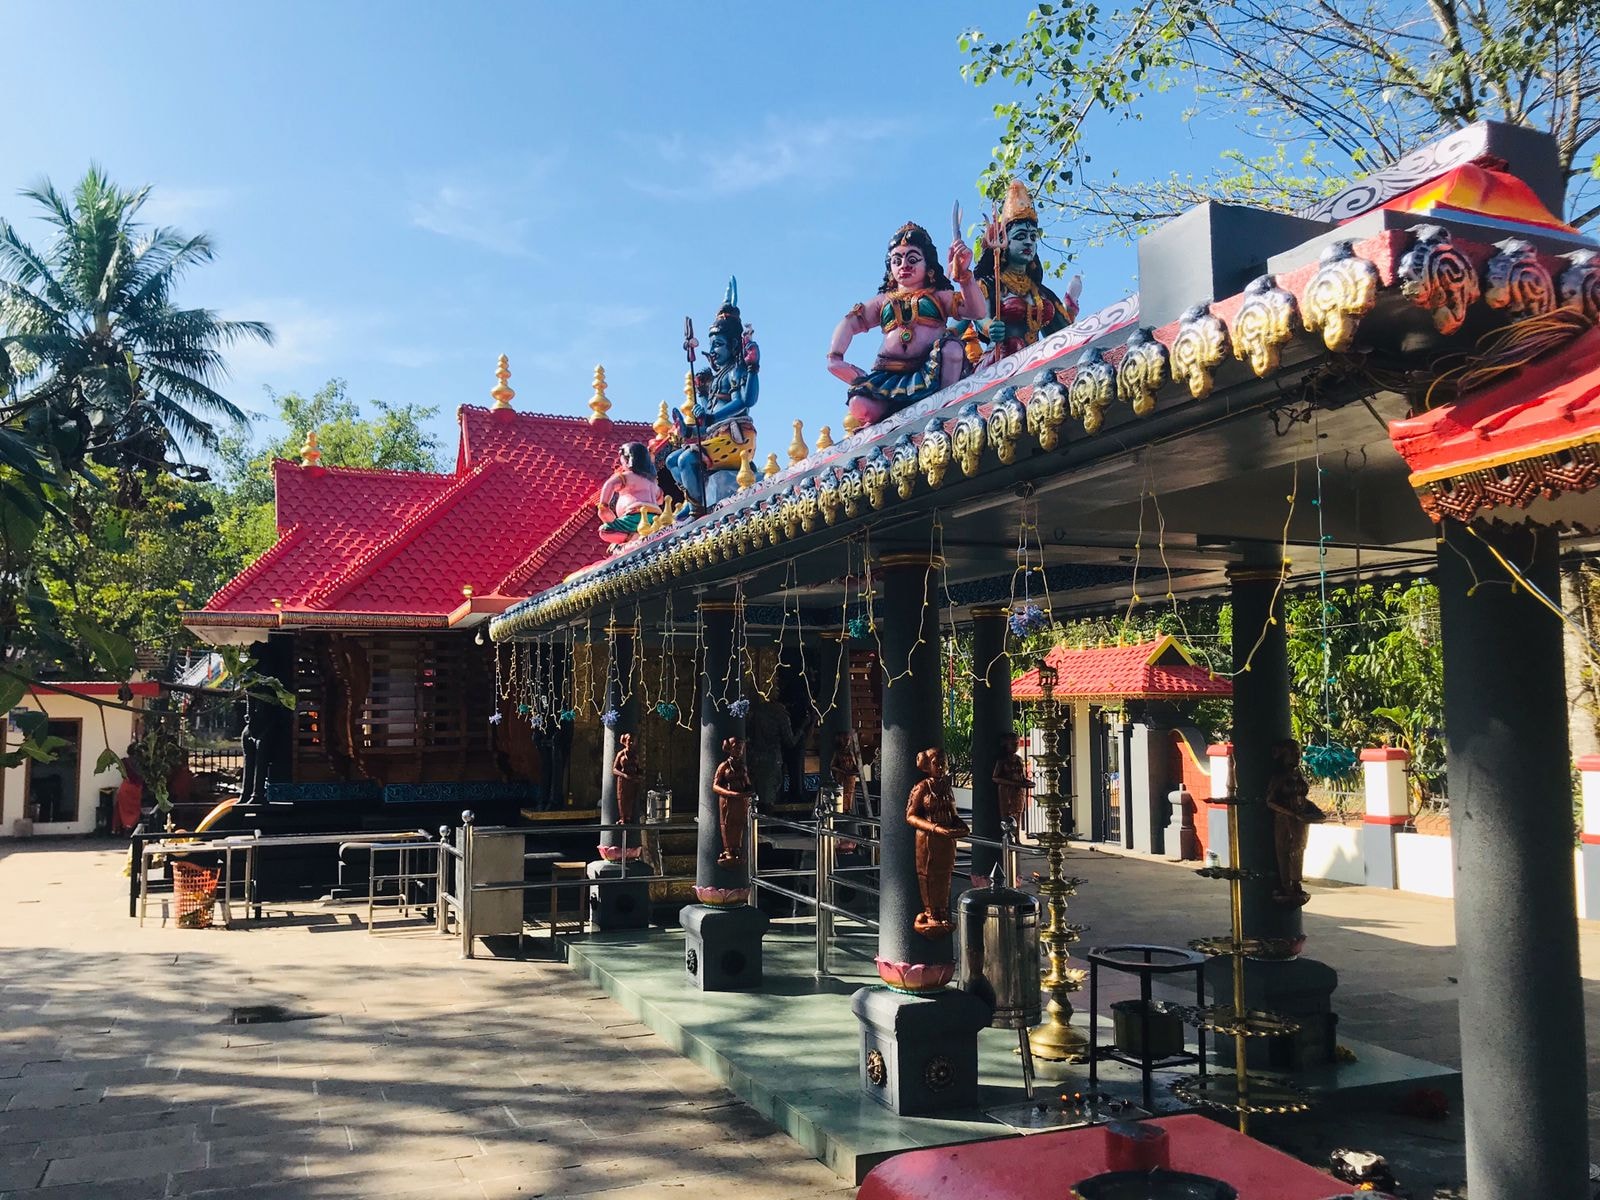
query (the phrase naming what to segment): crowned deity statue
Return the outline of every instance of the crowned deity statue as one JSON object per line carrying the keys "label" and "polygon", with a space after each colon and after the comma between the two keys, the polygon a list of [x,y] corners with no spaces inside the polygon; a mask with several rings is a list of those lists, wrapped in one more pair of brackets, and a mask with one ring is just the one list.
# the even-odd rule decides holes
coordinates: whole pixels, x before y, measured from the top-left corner
{"label": "crowned deity statue", "polygon": [[1273,897],[1277,903],[1298,906],[1306,904],[1310,898],[1302,886],[1303,861],[1309,834],[1309,825],[1326,821],[1326,815],[1309,797],[1309,783],[1301,766],[1301,746],[1295,739],[1281,739],[1271,746],[1272,770],[1267,783],[1265,800],[1274,820],[1274,845],[1278,878]]}
{"label": "crowned deity statue", "polygon": [[730,279],[725,299],[711,323],[705,357],[708,367],[695,371],[697,342],[691,322],[686,318],[684,347],[693,377],[694,402],[689,412],[672,411],[673,429],[665,462],[687,499],[677,512],[681,520],[698,515],[737,491],[736,476],[745,457],[754,454],[756,430],[749,414],[759,395],[759,351],[751,327],[743,323],[738,303],[736,280]]}
{"label": "crowned deity statue", "polygon": [[967,357],[977,366],[1004,358],[1070,325],[1077,318],[1082,281],[1076,274],[1068,284],[1066,297],[1059,296],[1043,283],[1043,268],[1038,255],[1041,231],[1033,201],[1021,181],[1011,180],[1001,210],[986,226],[974,274],[986,298],[983,314],[996,316],[1004,331],[974,326],[965,335]]}
{"label": "crowned deity statue", "polygon": [[[981,320],[987,316],[984,295],[972,272],[972,251],[958,235],[949,248],[949,275],[940,267],[932,239],[923,227],[909,222],[896,232],[887,249],[883,282],[873,299],[855,304],[837,326],[828,352],[828,370],[847,384],[849,413],[857,425],[873,424],[958,381],[970,368],[957,335],[949,329],[948,321],[962,317]],[[880,330],[883,341],[870,371],[846,362],[844,356],[855,336]]]}
{"label": "crowned deity statue", "polygon": [[616,469],[601,487],[596,510],[601,521],[600,536],[611,548],[612,553],[618,553],[627,542],[641,535],[646,520],[661,515],[664,495],[657,478],[657,470],[647,448],[642,443],[625,443],[619,447]]}

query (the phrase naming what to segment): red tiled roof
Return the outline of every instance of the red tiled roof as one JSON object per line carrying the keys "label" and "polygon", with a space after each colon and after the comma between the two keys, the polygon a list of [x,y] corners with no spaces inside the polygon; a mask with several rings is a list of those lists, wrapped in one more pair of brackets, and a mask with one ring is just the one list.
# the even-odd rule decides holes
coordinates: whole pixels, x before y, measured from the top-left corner
{"label": "red tiled roof", "polygon": [[651,426],[632,422],[591,423],[583,419],[463,406],[458,412],[461,434],[455,472],[447,474],[300,466],[283,460],[274,463],[279,541],[216,594],[196,618],[196,625],[226,624],[227,617],[278,613],[303,617],[315,614],[414,614],[420,619],[447,616],[463,605],[463,587],[470,585],[477,596],[524,596],[554,584],[571,571],[603,555],[593,504],[599,487],[611,471],[618,443],[651,440]]}
{"label": "red tiled roof", "polygon": [[1423,506],[1436,521],[1447,516],[1466,522],[1492,509],[1526,509],[1535,502],[1588,492],[1600,485],[1600,329],[1590,329],[1560,351],[1482,389],[1417,416],[1389,423],[1390,438],[1411,470],[1410,480]]}
{"label": "red tiled roof", "polygon": [[[1213,677],[1206,668],[1195,665],[1185,650],[1169,635],[1158,640],[1126,646],[1076,649],[1058,647],[1047,653],[1046,659],[1060,675],[1052,694],[1058,699],[1113,698],[1182,700],[1232,696],[1231,681]],[[1036,666],[1012,682],[1013,700],[1037,700],[1043,697]]]}

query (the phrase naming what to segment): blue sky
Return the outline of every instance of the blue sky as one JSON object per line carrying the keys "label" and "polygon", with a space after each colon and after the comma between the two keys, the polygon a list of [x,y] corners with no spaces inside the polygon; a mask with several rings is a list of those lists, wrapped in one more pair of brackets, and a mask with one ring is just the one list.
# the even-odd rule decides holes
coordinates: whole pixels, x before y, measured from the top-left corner
{"label": "blue sky", "polygon": [[[486,402],[497,354],[509,354],[519,409],[584,414],[593,365],[606,364],[615,416],[651,420],[660,401],[681,398],[683,316],[705,329],[731,272],[762,347],[761,451],[784,450],[795,418],[839,430],[844,388],[823,370],[828,337],[844,310],[876,289],[887,237],[907,218],[923,222],[943,245],[953,199],[977,213],[976,180],[1000,131],[991,108],[1004,94],[962,81],[957,36],[975,22],[997,37],[1022,29],[1027,4],[726,4],[70,3],[12,0],[6,11],[11,53],[0,86],[9,125],[0,170],[0,214],[17,221],[28,211],[16,191],[46,176],[65,188],[96,160],[122,185],[154,184],[149,217],[215,236],[219,262],[191,277],[180,298],[275,325],[278,346],[234,352],[227,393],[248,410],[263,408],[263,389],[311,391],[332,375],[347,378],[354,399],[437,405],[436,429],[446,454],[454,448],[456,405]],[[1217,132],[1181,123],[1173,98],[1099,149],[1099,167],[1147,165],[1200,167],[1215,153]],[[1131,291],[1134,255],[1125,247],[1083,252],[1086,311]]]}

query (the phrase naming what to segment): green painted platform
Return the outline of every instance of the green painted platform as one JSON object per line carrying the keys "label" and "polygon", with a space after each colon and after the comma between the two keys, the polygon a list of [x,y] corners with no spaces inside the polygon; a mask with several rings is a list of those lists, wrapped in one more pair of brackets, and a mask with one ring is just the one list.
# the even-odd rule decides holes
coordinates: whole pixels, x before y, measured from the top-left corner
{"label": "green painted platform", "polygon": [[[1014,1031],[986,1030],[979,1036],[980,1109],[938,1118],[896,1116],[860,1091],[857,1061],[859,1030],[848,1003],[859,986],[878,983],[872,960],[875,935],[836,936],[827,978],[814,977],[814,944],[809,923],[775,922],[765,941],[765,988],[759,993],[702,993],[691,985],[683,967],[684,937],[679,929],[591,935],[568,943],[569,963],[682,1054],[708,1071],[841,1177],[859,1183],[877,1162],[906,1149],[1020,1136],[1019,1132],[984,1115],[987,1111],[1026,1104]],[[1420,1085],[1459,1091],[1457,1072],[1347,1040],[1359,1061],[1322,1072],[1313,1083],[1332,1109],[1367,1104]],[[1086,1088],[1086,1066],[1041,1063],[1040,1097]],[[1099,1089],[1115,1097],[1139,1100],[1138,1070],[1102,1062]],[[1176,1072],[1156,1075],[1155,1108],[1162,1113],[1184,1111],[1166,1085]],[[1102,1018],[1102,1039],[1110,1040],[1109,1020]]]}

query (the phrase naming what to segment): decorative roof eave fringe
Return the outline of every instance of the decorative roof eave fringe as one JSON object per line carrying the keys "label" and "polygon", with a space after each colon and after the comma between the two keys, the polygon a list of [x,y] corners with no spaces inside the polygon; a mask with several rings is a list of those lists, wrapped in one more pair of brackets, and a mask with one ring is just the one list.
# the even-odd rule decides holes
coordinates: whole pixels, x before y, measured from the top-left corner
{"label": "decorative roof eave fringe", "polygon": [[[645,539],[624,553],[513,607],[489,626],[494,640],[505,640],[579,617],[596,606],[611,603],[766,546],[804,538],[827,526],[911,499],[920,486],[937,489],[953,463],[971,477],[990,450],[1001,463],[1010,463],[1026,437],[1045,453],[1056,449],[1070,417],[1088,437],[1099,433],[1113,404],[1127,404],[1135,418],[1148,416],[1161,400],[1204,399],[1214,390],[1214,369],[1233,357],[1262,379],[1281,369],[1283,349],[1302,335],[1319,335],[1324,350],[1337,354],[1352,349],[1360,323],[1384,292],[1429,311],[1440,334],[1457,332],[1478,303],[1518,320],[1538,317],[1565,305],[1600,318],[1600,258],[1585,249],[1559,258],[1542,254],[1527,242],[1511,238],[1493,246],[1455,241],[1442,226],[1421,224],[1408,231],[1389,231],[1361,242],[1335,241],[1317,262],[1279,276],[1263,275],[1237,296],[1190,308],[1178,322],[1160,329],[1135,328],[1120,348],[1089,347],[1071,367],[1053,361],[1118,327],[1122,315],[1114,306],[1003,361],[737,495],[738,504]],[[1010,382],[1037,367],[1030,383]]]}

